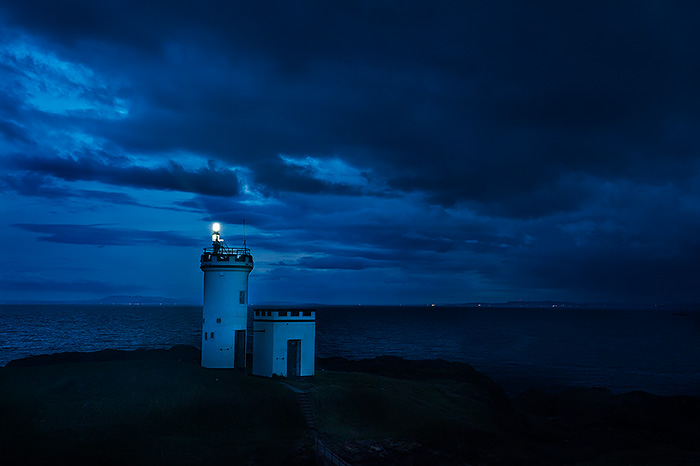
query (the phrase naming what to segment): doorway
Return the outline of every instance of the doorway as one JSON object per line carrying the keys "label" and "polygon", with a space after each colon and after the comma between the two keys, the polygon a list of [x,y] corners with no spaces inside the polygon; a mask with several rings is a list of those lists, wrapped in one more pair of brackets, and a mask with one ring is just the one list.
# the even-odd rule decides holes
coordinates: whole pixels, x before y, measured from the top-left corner
{"label": "doorway", "polygon": [[234,353],[234,368],[241,370],[245,368],[246,356],[246,345],[245,330],[235,330]]}
{"label": "doorway", "polygon": [[296,376],[300,376],[300,367],[301,359],[300,361],[301,340],[288,340],[287,345],[287,376],[290,377]]}

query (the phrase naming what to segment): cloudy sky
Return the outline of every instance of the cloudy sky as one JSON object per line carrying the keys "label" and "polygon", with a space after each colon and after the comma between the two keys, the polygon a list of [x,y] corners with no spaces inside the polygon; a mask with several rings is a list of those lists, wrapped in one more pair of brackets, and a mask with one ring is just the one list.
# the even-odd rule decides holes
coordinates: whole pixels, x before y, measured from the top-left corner
{"label": "cloudy sky", "polygon": [[700,4],[680,1],[562,2],[362,2],[72,1],[4,0],[0,7],[0,301],[89,299],[118,294],[164,296],[201,304],[200,248],[210,245],[210,223],[219,221],[229,246],[242,244],[243,222],[256,264],[250,283],[251,303],[288,302],[408,304],[521,300],[558,300],[654,304],[700,301],[700,27]]}

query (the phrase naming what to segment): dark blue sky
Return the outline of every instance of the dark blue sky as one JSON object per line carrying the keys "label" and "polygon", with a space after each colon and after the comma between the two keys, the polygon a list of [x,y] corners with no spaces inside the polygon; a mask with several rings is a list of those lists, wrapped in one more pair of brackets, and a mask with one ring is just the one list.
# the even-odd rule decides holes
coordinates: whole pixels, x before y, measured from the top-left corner
{"label": "dark blue sky", "polygon": [[229,246],[241,244],[243,218],[257,267],[251,276],[251,302],[412,303],[526,300],[559,300],[653,304],[700,301],[697,270],[700,263],[700,27],[700,6],[692,2],[344,2],[165,2],[5,0],[0,7],[0,238],[2,242],[0,300],[75,300],[118,294],[158,295],[201,303],[200,248],[208,245],[210,222],[219,221]]}

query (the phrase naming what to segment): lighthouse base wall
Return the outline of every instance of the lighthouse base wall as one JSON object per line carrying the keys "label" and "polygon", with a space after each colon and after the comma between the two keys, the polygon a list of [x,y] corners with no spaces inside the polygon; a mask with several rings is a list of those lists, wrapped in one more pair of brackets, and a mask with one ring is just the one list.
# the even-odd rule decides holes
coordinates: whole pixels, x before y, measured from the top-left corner
{"label": "lighthouse base wall", "polygon": [[225,368],[244,369],[246,365],[246,332],[245,328],[239,328],[231,327],[223,328],[219,327],[215,332],[203,332],[204,336],[202,342],[202,349],[201,366],[207,368]]}

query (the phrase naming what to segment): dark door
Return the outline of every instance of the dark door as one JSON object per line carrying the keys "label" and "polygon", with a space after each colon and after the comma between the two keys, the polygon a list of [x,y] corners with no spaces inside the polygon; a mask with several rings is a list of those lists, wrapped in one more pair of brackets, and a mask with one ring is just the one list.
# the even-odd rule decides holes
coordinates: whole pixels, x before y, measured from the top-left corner
{"label": "dark door", "polygon": [[301,340],[288,340],[287,351],[287,375],[288,377],[300,375],[300,358]]}
{"label": "dark door", "polygon": [[235,330],[234,355],[234,369],[244,369],[246,360],[246,345],[245,330]]}

